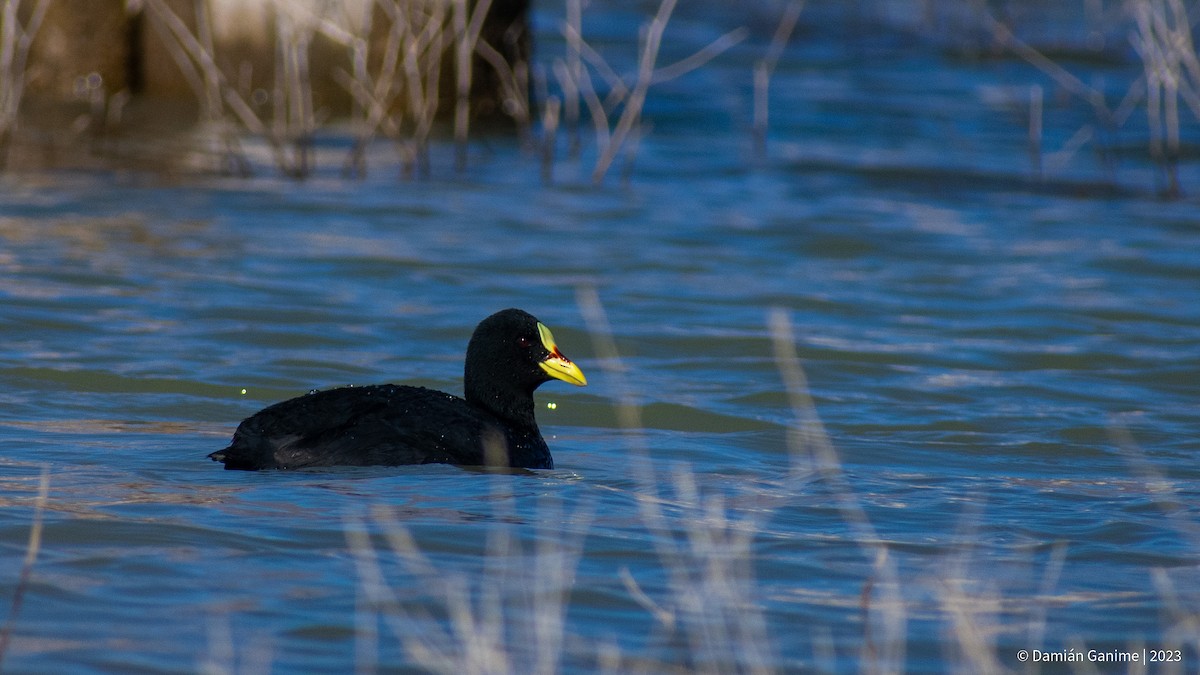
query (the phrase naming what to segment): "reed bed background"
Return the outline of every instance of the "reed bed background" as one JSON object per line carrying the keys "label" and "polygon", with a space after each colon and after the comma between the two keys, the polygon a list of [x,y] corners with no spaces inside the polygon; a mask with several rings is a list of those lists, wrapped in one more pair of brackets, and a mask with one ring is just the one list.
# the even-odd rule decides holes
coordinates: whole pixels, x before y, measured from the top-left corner
{"label": "reed bed background", "polygon": [[[751,36],[760,54],[746,75],[752,119],[746,121],[755,160],[767,159],[771,78],[803,15],[804,0],[761,4],[755,15],[775,14],[773,28],[766,32],[735,25],[725,34],[670,64],[659,63],[677,0],[663,0],[646,16],[636,54],[611,56],[590,42],[586,1],[564,0],[558,54],[539,46],[536,61],[509,63],[501,48],[480,36],[491,0],[367,0],[366,5],[273,2],[275,61],[272,86],[248,91],[244,79],[217,66],[237,59],[215,51],[210,4],[201,1],[190,24],[161,0],[135,2],[166,46],[197,100],[197,117],[210,131],[207,170],[247,174],[266,168],[245,149],[253,142],[267,146],[270,165],[282,175],[302,179],[315,171],[314,140],[351,138],[351,146],[339,163],[345,174],[361,176],[367,171],[366,148],[379,139],[395,145],[400,176],[429,175],[431,139],[446,138],[454,145],[454,170],[466,169],[472,139],[485,139],[496,131],[473,129],[470,94],[481,63],[498,84],[500,107],[530,155],[540,158],[543,178],[553,179],[556,163],[588,161],[590,181],[601,184],[619,159],[631,172],[640,140],[651,128],[642,114],[655,86],[700,67]],[[868,34],[911,34],[931,45],[974,58],[1012,57],[1028,62],[1041,75],[1029,83],[1025,107],[1032,178],[1037,181],[1051,180],[1082,151],[1091,148],[1110,185],[1118,184],[1117,165],[1129,135],[1140,136],[1144,154],[1158,167],[1157,191],[1169,199],[1183,194],[1178,165],[1193,156],[1194,130],[1200,120],[1200,61],[1193,35],[1200,7],[1185,0],[1132,0],[1041,5],[1015,0],[1003,3],[875,0],[841,9]],[[5,154],[19,125],[28,52],[51,0],[5,0],[0,33],[0,151]],[[352,105],[348,121],[313,105],[311,46],[320,38],[344,50],[344,64],[333,73]],[[1096,75],[1096,61],[1112,60],[1140,62],[1142,73],[1123,84],[1124,93],[1116,99]],[[84,116],[105,117],[72,125],[94,132],[118,126],[129,92],[118,92],[111,103],[94,101]],[[1045,18],[1077,27],[1067,37],[1038,35]],[[1047,144],[1045,132],[1063,123],[1078,125],[1057,148]],[[1091,111],[1084,122],[1068,111],[1072,100]],[[586,161],[581,125],[591,127]],[[1146,124],[1130,124],[1139,112]],[[1112,78],[1125,78],[1114,66]]]}

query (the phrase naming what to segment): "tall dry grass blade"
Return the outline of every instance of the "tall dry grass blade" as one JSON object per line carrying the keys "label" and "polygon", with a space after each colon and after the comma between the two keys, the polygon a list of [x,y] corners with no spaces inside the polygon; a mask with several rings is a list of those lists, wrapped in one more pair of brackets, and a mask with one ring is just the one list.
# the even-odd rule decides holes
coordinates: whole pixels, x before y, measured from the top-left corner
{"label": "tall dry grass blade", "polygon": [[646,457],[639,458],[633,470],[639,484],[637,500],[641,520],[648,531],[657,556],[667,574],[666,600],[655,601],[626,569],[621,574],[633,598],[655,618],[668,641],[682,641],[689,649],[688,667],[692,672],[715,673],[727,672],[766,673],[773,672],[774,652],[762,606],[755,597],[753,544],[771,510],[756,509],[737,515],[722,495],[703,491],[691,469],[680,465],[673,467],[669,479],[660,478]]}
{"label": "tall dry grass blade", "polygon": [[400,0],[374,0],[374,6],[387,21],[387,31],[374,73],[368,60],[371,34],[365,26],[351,43],[354,62],[353,77],[343,76],[344,85],[366,111],[355,145],[346,161],[346,168],[362,167],[362,157],[370,141],[379,133],[392,140],[401,159],[402,175],[428,174],[429,168],[429,140],[439,107],[439,83],[443,53],[452,47],[453,36],[447,26],[447,13],[453,8],[446,2],[408,2]]}
{"label": "tall dry grass blade", "polygon": [[232,628],[228,615],[211,615],[206,623],[206,629],[208,647],[197,668],[202,675],[233,675],[236,671],[236,653]]}
{"label": "tall dry grass blade", "polygon": [[[366,172],[365,153],[371,141],[380,133],[394,138],[398,144],[403,142],[401,128],[406,111],[395,104],[403,90],[409,89],[410,97],[420,97],[420,88],[412,92],[412,84],[400,76],[400,70],[418,37],[413,31],[418,8],[403,11],[396,0],[375,0],[369,2],[359,21],[346,21],[351,29],[341,36],[336,37],[326,30],[322,31],[347,47],[351,64],[351,72],[335,71],[335,77],[351,96],[353,125],[355,129],[355,141],[343,165],[343,173],[363,177]],[[376,10],[387,22],[387,34],[381,41],[374,37]],[[376,72],[372,73],[371,46],[377,46],[380,52]],[[420,115],[419,106],[413,106],[413,115]]]}
{"label": "tall dry grass blade", "polygon": [[[612,69],[608,62],[582,38],[582,0],[567,0],[567,18],[562,28],[567,44],[567,57],[553,61],[552,70],[562,89],[565,122],[572,134],[569,149],[570,156],[577,156],[579,151],[578,134],[579,100],[584,102],[592,119],[599,153],[592,172],[593,183],[601,182],[619,155],[624,155],[628,161],[625,174],[627,178],[637,150],[636,145],[645,132],[641,117],[649,87],[695,70],[747,37],[750,31],[742,27],[729,31],[687,57],[661,68],[656,65],[665,30],[677,4],[677,0],[662,0],[654,15],[645,27],[640,43],[638,63],[632,85]],[[598,95],[589,70],[593,70],[608,85],[608,92],[603,102]],[[619,109],[616,122],[610,125],[609,117]]]}
{"label": "tall dry grass blade", "polygon": [[[768,316],[768,326],[777,368],[781,375],[797,426],[789,431],[788,439],[792,458],[792,475],[802,475],[814,470],[832,490],[841,518],[852,528],[857,544],[865,556],[876,565],[874,574],[880,581],[871,585],[882,595],[881,602],[867,605],[880,608],[881,639],[872,643],[871,650],[863,655],[869,664],[866,669],[875,672],[902,672],[904,665],[905,643],[907,619],[896,563],[887,551],[887,544],[879,536],[851,487],[842,468],[840,459],[818,414],[795,344],[795,336],[791,321],[785,310],[776,307]],[[864,622],[870,622],[873,617],[865,615]]]}
{"label": "tall dry grass blade", "polygon": [[14,628],[26,595],[35,563],[41,548],[44,511],[48,502],[50,479],[50,466],[43,466],[39,482],[37,495],[34,502],[34,511],[25,555],[17,582],[13,589],[8,618],[0,632],[0,667],[8,650]]}
{"label": "tall dry grass blade", "polygon": [[[343,527],[348,547],[353,557],[358,583],[356,587],[356,627],[367,632],[366,639],[370,640],[374,628],[373,624],[381,618],[387,623],[395,637],[403,643],[414,636],[415,628],[427,628],[436,620],[426,615],[415,617],[407,613],[394,590],[387,582],[365,521],[360,519],[347,519]],[[405,545],[408,534],[398,523],[391,522],[386,534],[393,549],[398,545]],[[414,556],[421,556],[414,543],[412,547]],[[428,565],[430,576],[437,576],[431,565]],[[366,649],[362,644],[356,644],[356,649]],[[425,646],[429,642],[421,640],[420,645]],[[364,639],[356,635],[356,640]]]}
{"label": "tall dry grass blade", "polygon": [[1052,171],[1057,171],[1065,168],[1087,143],[1091,142],[1096,134],[1093,125],[1084,125],[1068,138],[1058,150],[1045,155],[1045,165]]}
{"label": "tall dry grass blade", "polygon": [[[362,601],[358,623],[370,631],[369,623],[382,619],[416,668],[453,675],[464,673],[530,673],[548,675],[559,672],[565,639],[567,600],[594,509],[587,502],[567,516],[558,504],[542,499],[536,511],[538,520],[532,548],[519,542],[510,523],[516,519],[511,491],[505,481],[497,482],[495,524],[487,530],[482,569],[469,575],[440,566],[423,551],[410,530],[385,508],[373,508],[371,519],[346,521],[345,534],[356,564]],[[431,600],[402,598],[388,578],[379,552],[372,543],[372,528],[380,528],[391,553]]]}
{"label": "tall dry grass blade", "polygon": [[634,127],[633,131],[624,143],[625,147],[623,151],[624,158],[622,163],[621,180],[623,184],[628,185],[632,182],[633,171],[641,142],[649,133],[653,125],[642,122],[640,122]]}
{"label": "tall dry grass blade", "polygon": [[[631,443],[633,472],[639,483],[637,502],[641,519],[651,536],[653,546],[667,573],[669,603],[655,601],[641,587],[628,569],[621,573],[633,599],[650,612],[669,639],[685,639],[692,654],[689,666],[696,672],[769,672],[772,661],[770,641],[761,608],[753,600],[752,542],[769,510],[754,511],[742,519],[731,519],[721,495],[703,495],[692,472],[679,466],[671,475],[671,493],[662,495],[658,477],[641,436],[641,412],[625,380],[625,371],[605,311],[596,290],[590,286],[577,288],[577,301],[605,373],[614,384],[618,398],[617,419]],[[664,509],[667,505],[684,510],[682,519],[669,518]]]}
{"label": "tall dry grass blade", "polygon": [[373,25],[374,5],[373,1],[364,13],[364,17],[351,33],[341,41],[349,51],[350,72],[338,69],[333,72],[334,78],[351,96],[351,113],[350,126],[354,129],[355,141],[343,164],[343,173],[348,176],[365,177],[366,173],[365,152],[378,127],[378,123],[370,123],[377,102],[369,97],[368,74],[369,42]]}
{"label": "tall dry grass blade", "polygon": [[958,659],[954,666],[961,670],[991,675],[1007,672],[998,659],[994,636],[997,631],[992,618],[1000,612],[1001,601],[997,593],[978,591],[972,592],[966,587],[970,581],[970,556],[979,538],[980,523],[984,507],[979,501],[969,501],[956,528],[957,553],[944,558],[937,582],[937,601],[948,619],[952,641],[947,643],[946,649]]}
{"label": "tall dry grass blade", "polygon": [[[533,591],[533,607],[535,642],[539,647],[533,670],[540,675],[552,675],[560,671],[562,657],[566,643],[566,615],[572,590],[575,584],[575,575],[583,555],[586,536],[595,518],[595,504],[589,500],[578,505],[568,518],[563,511],[561,502],[545,500],[539,504],[538,534],[535,552],[536,579],[540,581],[542,587]],[[570,527],[565,529],[562,523],[568,523]]]}
{"label": "tall dry grass blade", "polygon": [[1130,430],[1115,418],[1110,420],[1107,431],[1110,439],[1131,469],[1137,476],[1148,492],[1154,495],[1158,507],[1162,514],[1180,534],[1188,539],[1194,549],[1200,550],[1200,526],[1185,516],[1186,511],[1177,507],[1188,502],[1180,493],[1179,487],[1150,462],[1139,446]]}
{"label": "tall dry grass blade", "polygon": [[616,414],[618,424],[633,441],[635,450],[644,450],[644,443],[641,439],[642,424],[640,407],[626,379],[627,370],[623,363],[613,336],[606,312],[595,287],[591,286],[581,286],[576,289],[576,300],[592,340],[594,350],[599,358],[601,367],[614,386],[618,399]]}
{"label": "tall dry grass blade", "polygon": [[953,638],[958,650],[959,660],[955,668],[970,672],[981,673],[985,675],[997,675],[1008,672],[997,658],[994,641],[991,637],[989,627],[982,625],[980,616],[998,611],[998,601],[993,598],[982,598],[977,595],[970,595],[964,590],[962,577],[951,577],[941,581],[938,598],[942,608],[950,618]]}
{"label": "tall dry grass blade", "polygon": [[1029,649],[1039,649],[1044,645],[1048,612],[1055,590],[1062,575],[1069,546],[1064,542],[1055,542],[1051,550],[1050,558],[1045,567],[1039,587],[1038,594],[1039,601],[1035,605],[1034,615],[1030,619],[1026,633],[1025,647]]}
{"label": "tall dry grass blade", "polygon": [[358,581],[355,586],[354,629],[354,669],[356,674],[365,675],[377,672],[380,639],[378,615],[382,594],[377,588],[382,582],[382,575],[374,559],[368,536],[362,533],[364,526],[360,521],[349,520],[344,523],[343,530],[355,564]]}
{"label": "tall dry grass blade", "polygon": [[[662,495],[658,477],[642,437],[640,410],[625,379],[625,371],[605,311],[596,290],[590,286],[577,288],[577,300],[603,369],[617,391],[617,419],[631,445],[633,472],[639,483],[637,503],[642,522],[649,532],[657,556],[666,569],[669,603],[656,602],[641,587],[629,570],[621,572],[632,598],[650,613],[669,639],[685,639],[692,655],[690,667],[699,672],[714,672],[740,659],[726,651],[738,630],[755,629],[754,638],[739,641],[753,663],[763,663],[754,646],[767,642],[764,623],[751,620],[749,612],[743,613],[740,622],[731,619],[731,613],[742,606],[750,575],[750,540],[758,528],[750,525],[741,530],[742,536],[727,523],[722,500],[703,500],[692,474],[680,468],[672,476],[673,493]],[[682,541],[675,520],[668,517],[663,507],[668,505],[684,509]],[[739,562],[735,570],[728,567],[731,559]],[[739,592],[728,591],[730,584],[737,585]]]}
{"label": "tall dry grass blade", "polygon": [[619,575],[634,601],[641,606],[661,625],[668,631],[674,631],[677,623],[676,613],[663,607],[652,599],[639,585],[627,566],[622,565],[619,571]]}
{"label": "tall dry grass blade", "polygon": [[236,642],[228,613],[215,613],[206,618],[207,649],[197,663],[196,670],[201,675],[236,675],[240,673],[251,674],[272,672],[272,666],[276,659],[275,648],[272,638],[268,635],[248,636],[240,633]]}
{"label": "tall dry grass blade", "polygon": [[[1154,646],[1159,649],[1177,649],[1184,653],[1200,654],[1200,611],[1197,611],[1195,601],[1185,604],[1179,600],[1185,593],[1171,578],[1166,569],[1156,568],[1149,572],[1157,594],[1166,607],[1166,613],[1172,623],[1168,628],[1161,644]],[[1185,658],[1170,662],[1166,666],[1174,666],[1174,672],[1183,674]]]}
{"label": "tall dry grass blade", "polygon": [[528,66],[521,62],[514,66],[509,64],[502,54],[482,38],[477,41],[476,51],[494,70],[499,78],[502,100],[502,108],[516,123],[519,137],[524,147],[531,146],[532,130],[532,112],[530,108]]}
{"label": "tall dry grass blade", "polygon": [[[196,37],[199,44],[205,53],[215,55],[216,53],[212,29],[211,2],[194,2],[193,13],[196,24]],[[203,70],[205,90],[205,101],[208,107],[214,110],[213,119],[218,117],[222,99],[220,79],[215,68]]]}

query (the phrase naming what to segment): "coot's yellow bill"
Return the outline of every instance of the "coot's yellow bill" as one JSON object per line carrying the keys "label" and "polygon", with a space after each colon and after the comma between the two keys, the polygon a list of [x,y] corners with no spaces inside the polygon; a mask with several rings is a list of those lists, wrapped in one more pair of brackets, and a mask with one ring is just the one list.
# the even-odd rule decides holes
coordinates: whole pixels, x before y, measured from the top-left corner
{"label": "coot's yellow bill", "polygon": [[542,344],[550,355],[538,365],[551,377],[579,386],[586,386],[587,382],[586,378],[577,365],[576,365],[560,352],[548,327],[538,321],[537,326]]}

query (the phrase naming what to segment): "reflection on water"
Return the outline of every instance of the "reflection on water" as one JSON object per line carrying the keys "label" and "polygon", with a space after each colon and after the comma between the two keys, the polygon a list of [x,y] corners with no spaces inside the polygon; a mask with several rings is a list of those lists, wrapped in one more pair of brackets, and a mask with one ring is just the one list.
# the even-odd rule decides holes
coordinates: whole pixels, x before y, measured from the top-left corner
{"label": "reflection on water", "polygon": [[[535,159],[502,138],[474,148],[468,173],[451,173],[453,148],[438,144],[431,178],[409,182],[375,171],[359,182],[340,179],[329,160],[310,182],[90,172],[5,176],[0,219],[0,581],[18,578],[43,465],[52,473],[41,550],[4,665],[21,672],[230,669],[300,671],[435,666],[460,670],[469,658],[507,670],[807,670],[1017,668],[1016,650],[1178,645],[1199,605],[1196,440],[1200,433],[1200,230],[1195,201],[1161,202],[1138,190],[1095,192],[1086,166],[1039,186],[1029,183],[1022,127],[967,103],[1009,80],[1011,65],[968,62],[915,48],[874,45],[871,58],[813,30],[788,50],[773,80],[771,158],[754,161],[744,127],[753,44],[653,93],[631,181],[597,188],[565,160],[547,186]],[[526,308],[554,327],[557,340],[590,375],[588,389],[542,389],[537,414],[559,470],[508,474],[435,466],[262,473],[226,472],[204,456],[224,444],[240,420],[267,404],[319,387],[391,381],[460,392],[465,341],[480,318],[508,305]],[[772,307],[785,308],[819,414],[839,455],[838,474],[796,449],[797,425],[766,325]],[[604,305],[624,369],[597,353],[576,293],[593,287]],[[628,397],[640,407],[640,428],[624,429],[615,404]],[[720,14],[679,24],[718,35]],[[902,131],[883,123],[902,114]]]}

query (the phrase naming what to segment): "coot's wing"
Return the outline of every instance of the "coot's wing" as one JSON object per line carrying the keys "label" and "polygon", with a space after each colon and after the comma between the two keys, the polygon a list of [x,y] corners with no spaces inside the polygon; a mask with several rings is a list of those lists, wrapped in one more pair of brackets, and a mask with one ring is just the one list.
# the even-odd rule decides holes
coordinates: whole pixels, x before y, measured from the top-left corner
{"label": "coot's wing", "polygon": [[229,448],[211,455],[229,468],[249,469],[344,465],[399,465],[437,462],[470,465],[483,464],[488,438],[504,444],[504,433],[490,415],[467,404],[463,399],[438,391],[418,387],[381,385],[364,387],[346,387],[313,393],[276,404],[241,422]]}

